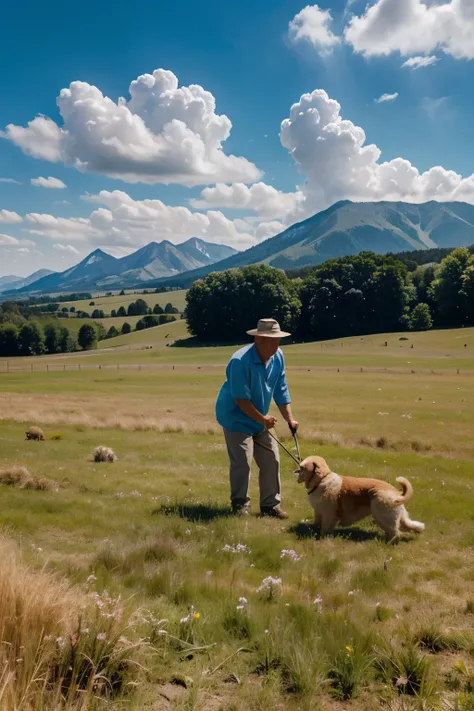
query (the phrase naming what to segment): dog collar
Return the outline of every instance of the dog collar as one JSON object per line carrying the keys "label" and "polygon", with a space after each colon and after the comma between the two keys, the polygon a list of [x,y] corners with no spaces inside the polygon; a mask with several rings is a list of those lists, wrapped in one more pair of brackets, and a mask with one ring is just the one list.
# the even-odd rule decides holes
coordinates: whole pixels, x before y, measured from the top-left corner
{"label": "dog collar", "polygon": [[319,481],[316,485],[317,486],[313,487],[309,492],[308,490],[308,496],[312,494],[318,488],[321,481]]}

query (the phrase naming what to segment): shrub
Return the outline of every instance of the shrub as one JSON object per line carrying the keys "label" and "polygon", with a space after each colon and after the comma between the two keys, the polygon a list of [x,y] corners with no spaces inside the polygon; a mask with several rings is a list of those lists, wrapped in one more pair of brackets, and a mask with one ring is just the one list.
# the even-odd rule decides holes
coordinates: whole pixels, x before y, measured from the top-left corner
{"label": "shrub", "polygon": [[122,325],[121,332],[123,335],[127,334],[131,332],[131,325],[127,322],[126,322]]}
{"label": "shrub", "polygon": [[409,320],[408,325],[410,330],[417,331],[425,331],[431,329],[433,325],[433,321],[428,303],[420,303],[415,306]]}

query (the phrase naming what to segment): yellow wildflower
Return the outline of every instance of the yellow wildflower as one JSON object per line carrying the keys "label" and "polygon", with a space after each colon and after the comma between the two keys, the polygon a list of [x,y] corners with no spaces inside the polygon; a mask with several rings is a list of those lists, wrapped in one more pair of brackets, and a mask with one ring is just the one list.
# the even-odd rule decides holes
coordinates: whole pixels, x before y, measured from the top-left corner
{"label": "yellow wildflower", "polygon": [[352,654],[353,650],[354,649],[350,646],[348,644],[345,648],[347,653],[350,654]]}
{"label": "yellow wildflower", "polygon": [[199,619],[200,618],[200,614],[199,612],[195,612],[193,615],[194,620],[195,619]]}

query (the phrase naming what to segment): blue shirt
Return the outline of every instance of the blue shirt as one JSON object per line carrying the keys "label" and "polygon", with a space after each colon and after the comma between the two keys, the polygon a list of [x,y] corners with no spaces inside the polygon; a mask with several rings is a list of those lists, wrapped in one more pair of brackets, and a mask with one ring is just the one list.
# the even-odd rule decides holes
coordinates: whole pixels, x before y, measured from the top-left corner
{"label": "blue shirt", "polygon": [[216,403],[216,419],[223,428],[235,432],[241,432],[252,435],[262,431],[265,427],[245,414],[236,403],[236,399],[248,399],[260,413],[267,416],[272,398],[278,406],[290,403],[291,399],[286,381],[284,357],[280,348],[265,364],[260,358],[253,343],[242,348],[233,355],[226,369],[226,380],[219,392]]}

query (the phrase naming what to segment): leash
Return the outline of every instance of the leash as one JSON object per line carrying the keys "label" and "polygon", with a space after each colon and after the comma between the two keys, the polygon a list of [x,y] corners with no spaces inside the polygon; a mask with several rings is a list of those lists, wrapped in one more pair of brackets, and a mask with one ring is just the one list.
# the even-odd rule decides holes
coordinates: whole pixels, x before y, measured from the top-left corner
{"label": "leash", "polygon": [[290,450],[273,434],[271,430],[267,430],[269,434],[277,443],[294,461],[300,467],[301,459],[298,442],[297,438],[296,431],[294,433],[291,429],[295,442],[297,448],[298,458],[296,458]]}

